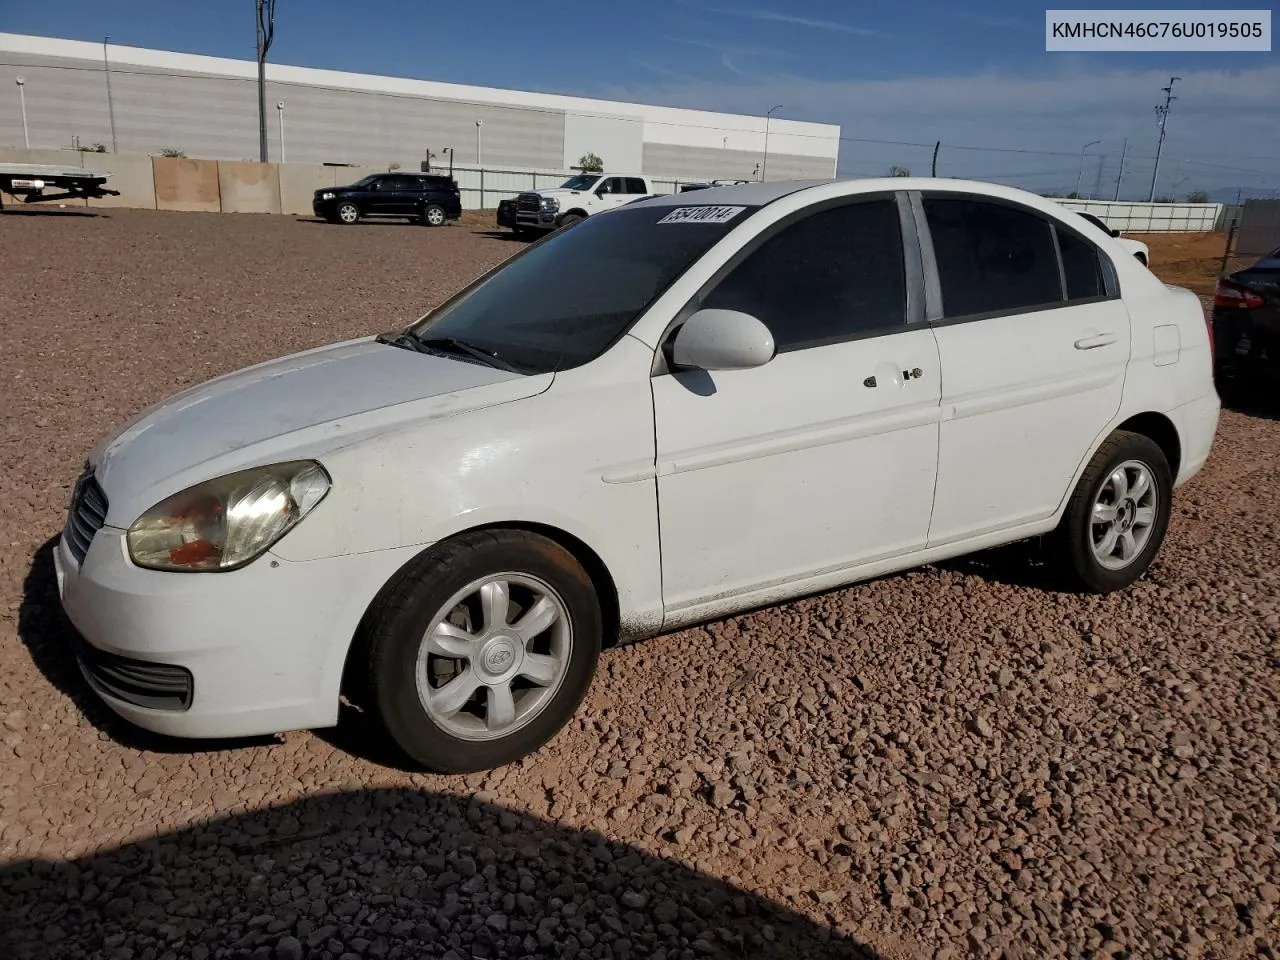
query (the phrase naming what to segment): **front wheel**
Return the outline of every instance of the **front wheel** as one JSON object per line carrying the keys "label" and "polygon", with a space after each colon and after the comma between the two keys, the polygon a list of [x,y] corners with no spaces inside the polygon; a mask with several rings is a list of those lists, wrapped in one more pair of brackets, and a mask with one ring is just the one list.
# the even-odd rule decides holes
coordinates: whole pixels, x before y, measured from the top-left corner
{"label": "front wheel", "polygon": [[1118,430],[1102,444],[1079,480],[1059,526],[1050,539],[1051,552],[1060,570],[1074,585],[1096,593],[1107,593],[1130,586],[1146,572],[1164,540],[1170,516],[1173,479],[1169,463],[1160,447],[1144,435]]}
{"label": "front wheel", "polygon": [[366,656],[368,700],[388,733],[410,758],[430,769],[446,773],[474,772],[510,763],[538,749],[569,721],[584,697],[594,673],[602,641],[601,607],[589,576],[569,552],[552,541],[529,532],[497,530],[465,534],[431,552],[395,580],[374,605],[359,638]]}
{"label": "front wheel", "polygon": [[338,205],[336,212],[339,222],[348,225],[357,223],[361,216],[358,206],[354,203],[348,201]]}
{"label": "front wheel", "polygon": [[579,214],[569,213],[560,217],[557,222],[558,229],[567,229],[585,218]]}

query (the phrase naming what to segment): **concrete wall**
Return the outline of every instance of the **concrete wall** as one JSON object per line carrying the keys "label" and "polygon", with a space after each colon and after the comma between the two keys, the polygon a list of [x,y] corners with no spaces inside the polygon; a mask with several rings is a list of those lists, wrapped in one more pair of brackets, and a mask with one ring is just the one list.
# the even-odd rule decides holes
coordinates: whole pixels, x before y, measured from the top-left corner
{"label": "concrete wall", "polygon": [[217,161],[217,168],[221,213],[281,213],[281,196],[280,179],[277,165],[246,161]]}
{"label": "concrete wall", "polygon": [[217,161],[180,158],[152,157],[156,205],[156,209],[199,212],[221,212],[220,180]]}

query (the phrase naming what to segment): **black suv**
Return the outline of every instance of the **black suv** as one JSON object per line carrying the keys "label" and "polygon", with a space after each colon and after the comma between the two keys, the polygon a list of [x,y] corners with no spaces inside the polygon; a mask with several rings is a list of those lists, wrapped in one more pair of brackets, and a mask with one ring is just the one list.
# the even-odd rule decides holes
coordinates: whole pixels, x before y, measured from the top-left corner
{"label": "black suv", "polygon": [[438,226],[461,216],[460,192],[455,180],[448,176],[414,173],[387,173],[368,176],[350,185],[316,190],[313,197],[313,212],[331,223],[353,224],[366,217],[389,217],[409,219],[430,226]]}

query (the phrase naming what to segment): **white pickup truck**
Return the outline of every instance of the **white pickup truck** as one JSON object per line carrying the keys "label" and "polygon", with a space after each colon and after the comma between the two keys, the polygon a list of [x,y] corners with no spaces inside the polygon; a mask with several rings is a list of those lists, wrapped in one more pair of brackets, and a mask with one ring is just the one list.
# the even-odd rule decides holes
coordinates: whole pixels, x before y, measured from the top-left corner
{"label": "white pickup truck", "polygon": [[558,187],[522,192],[516,199],[515,224],[513,228],[518,235],[558,229],[595,214],[618,207],[646,196],[656,195],[649,177],[633,174],[597,173],[583,173],[572,176]]}

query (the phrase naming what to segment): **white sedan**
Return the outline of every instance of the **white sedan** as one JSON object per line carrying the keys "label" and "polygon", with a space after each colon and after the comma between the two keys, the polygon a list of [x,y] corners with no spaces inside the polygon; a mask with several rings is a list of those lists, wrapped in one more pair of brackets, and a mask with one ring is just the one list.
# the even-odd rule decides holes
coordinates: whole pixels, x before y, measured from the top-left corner
{"label": "white sedan", "polygon": [[404,330],[303,352],[211,380],[145,411],[94,449],[76,486],[56,561],[62,603],[84,640],[76,652],[89,683],[113,710],[147,729],[187,738],[249,735],[337,724],[341,695],[362,706],[416,762],[443,772],[490,768],[534,751],[568,721],[589,688],[600,647],[1041,534],[1063,574],[1084,590],[1126,588],[1147,570],[1165,535],[1173,492],[1205,464],[1220,416],[1205,319],[1196,295],[1161,283],[1112,239],[1054,201],[1010,188],[960,180],[895,179],[752,184],[649,199],[552,235],[522,251]]}

